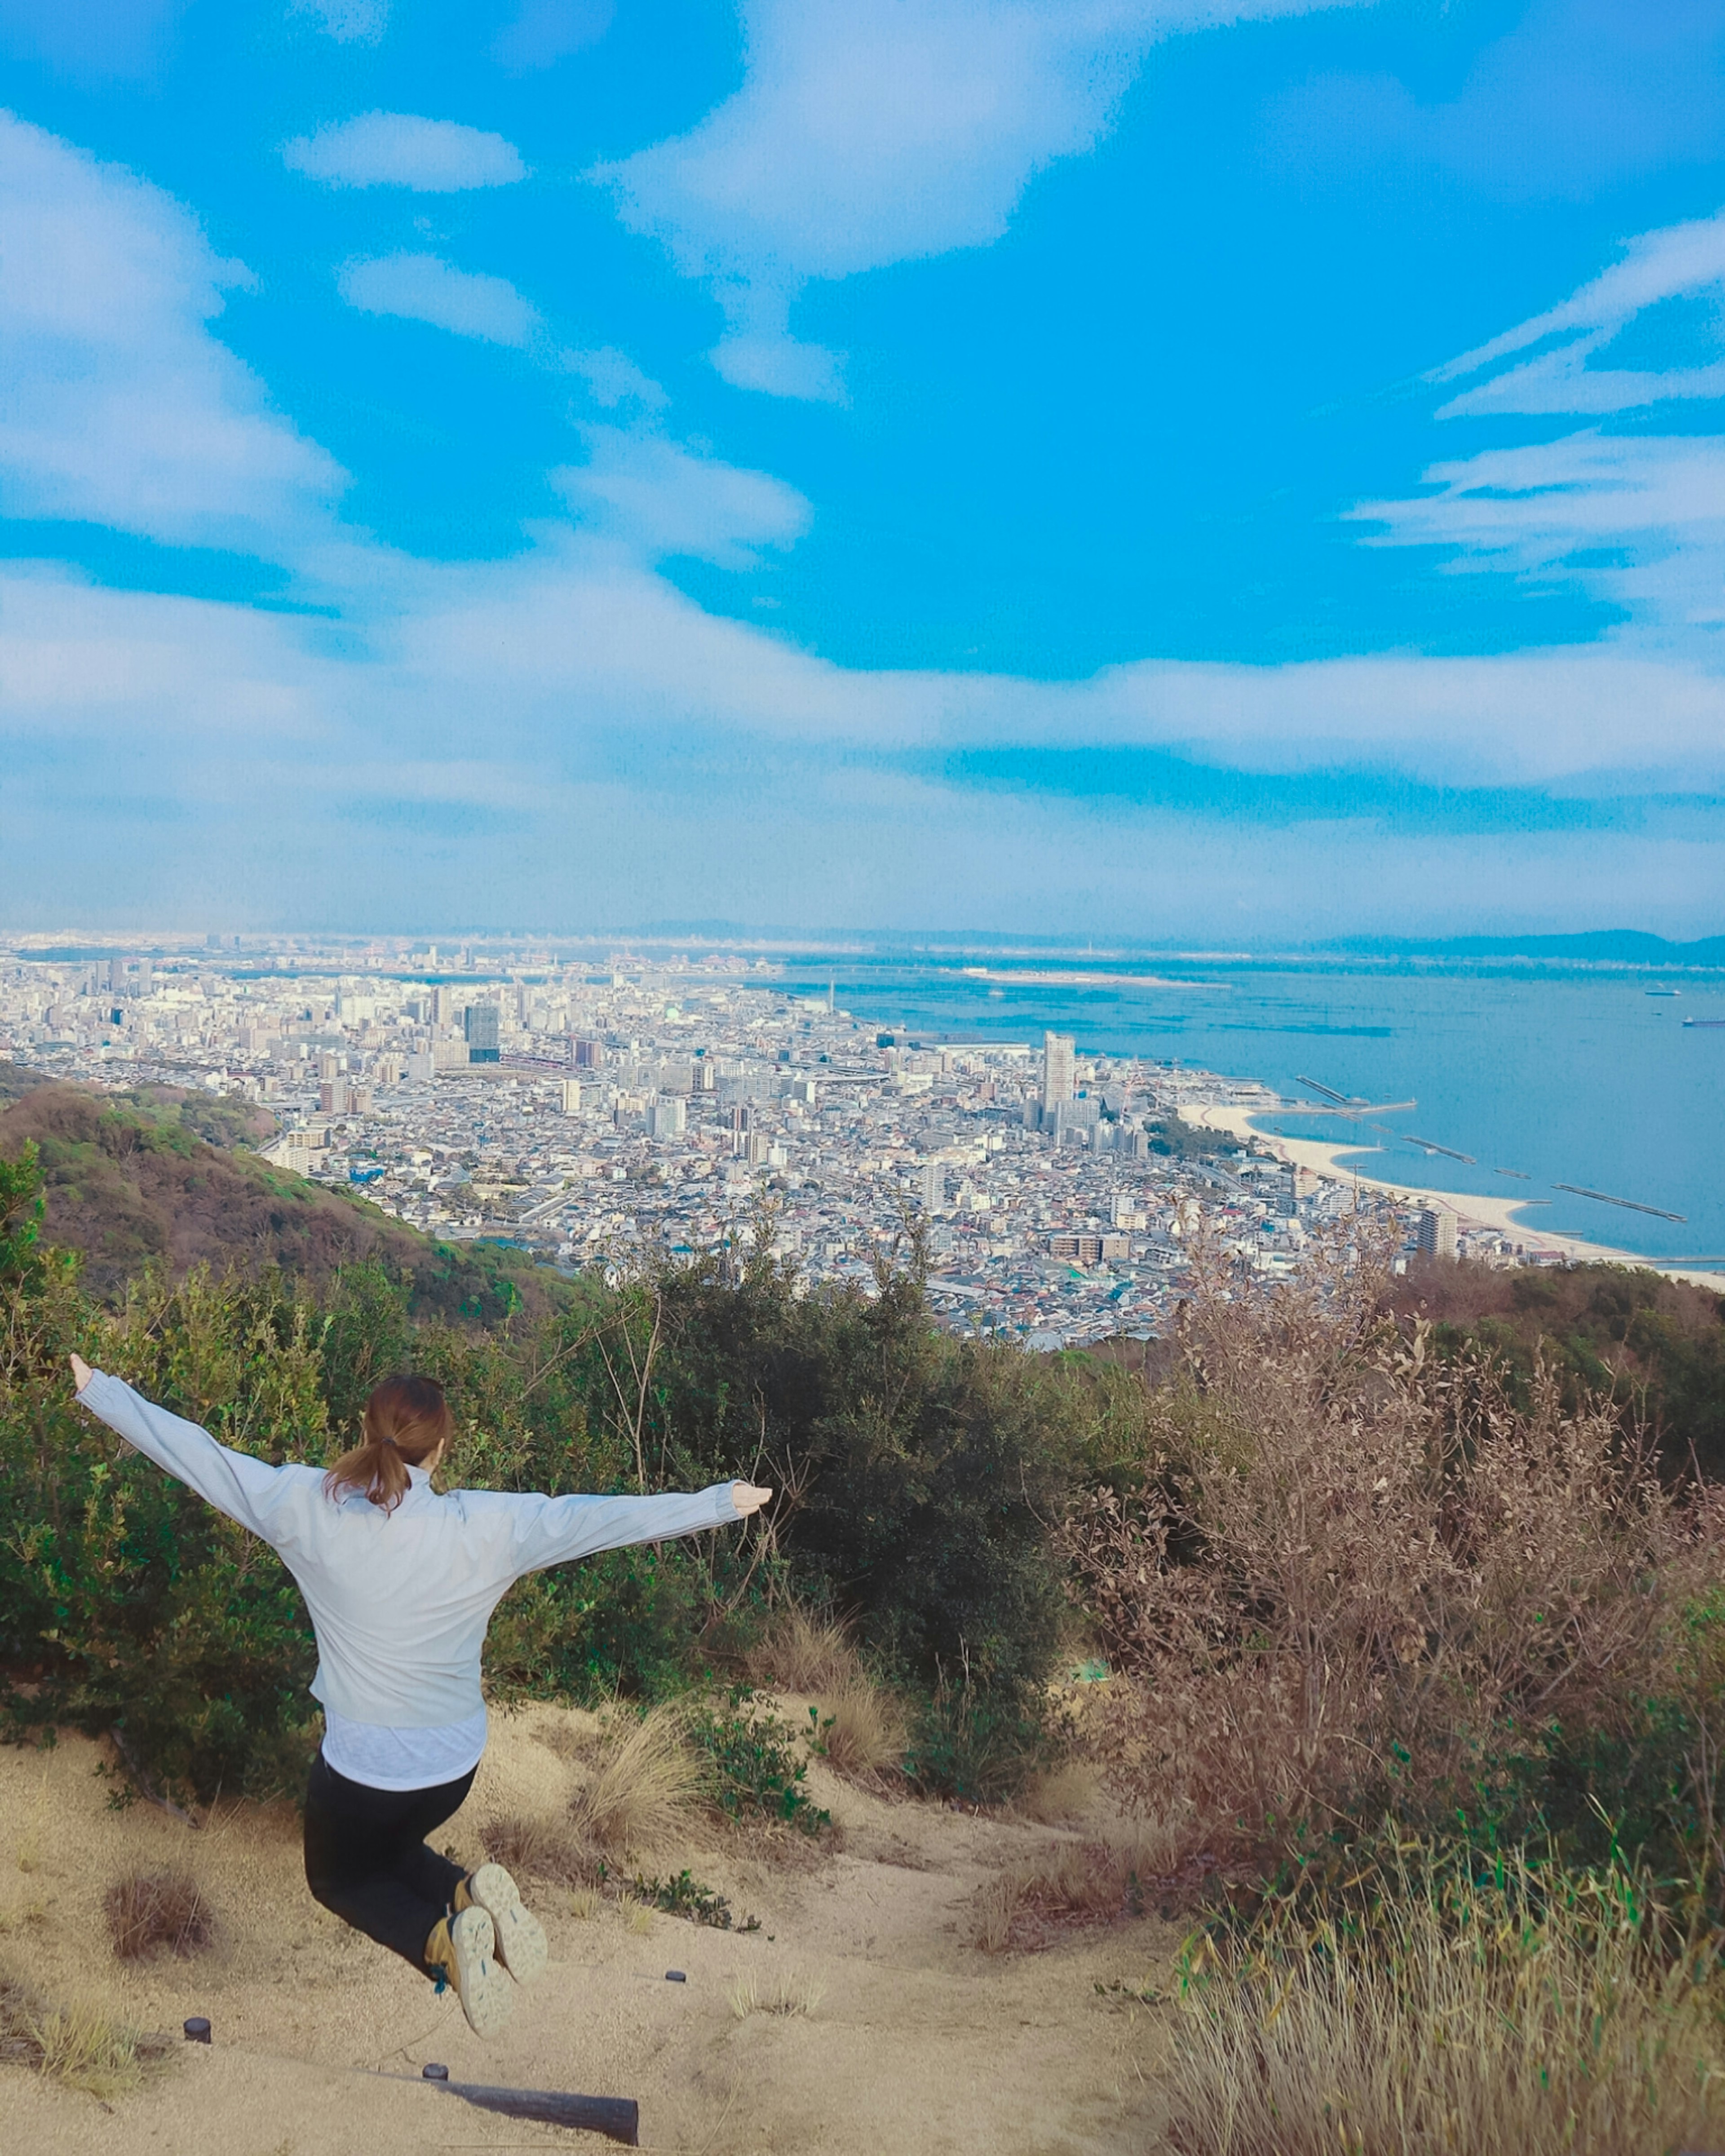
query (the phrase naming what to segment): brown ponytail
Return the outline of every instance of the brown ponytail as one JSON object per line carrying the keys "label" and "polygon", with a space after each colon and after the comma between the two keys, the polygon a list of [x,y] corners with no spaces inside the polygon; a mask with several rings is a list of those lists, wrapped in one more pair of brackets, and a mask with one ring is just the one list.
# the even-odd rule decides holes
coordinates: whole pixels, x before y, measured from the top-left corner
{"label": "brown ponytail", "polygon": [[434,1380],[418,1376],[398,1376],[385,1380],[371,1393],[364,1412],[362,1443],[338,1458],[326,1475],[323,1491],[332,1500],[338,1500],[348,1488],[363,1491],[371,1502],[389,1513],[400,1503],[410,1487],[408,1467],[421,1466],[453,1435],[453,1419],[440,1386]]}

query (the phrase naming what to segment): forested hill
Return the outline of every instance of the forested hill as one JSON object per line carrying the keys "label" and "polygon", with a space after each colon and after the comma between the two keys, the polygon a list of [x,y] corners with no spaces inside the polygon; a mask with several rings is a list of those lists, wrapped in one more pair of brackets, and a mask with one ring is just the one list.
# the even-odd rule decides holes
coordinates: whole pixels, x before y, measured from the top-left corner
{"label": "forested hill", "polygon": [[17,1065],[0,1062],[0,1158],[16,1158],[28,1143],[37,1146],[44,1180],[44,1240],[81,1253],[85,1285],[97,1296],[116,1298],[143,1264],[156,1260],[177,1277],[198,1264],[255,1270],[272,1267],[321,1283],[344,1265],[372,1259],[411,1278],[415,1312],[495,1322],[514,1309],[543,1310],[562,1297],[564,1283],[517,1252],[491,1245],[459,1250],[433,1241],[355,1195],[318,1185],[268,1163],[246,1147],[268,1133],[269,1116],[242,1104],[162,1088],[117,1095],[46,1079]]}
{"label": "forested hill", "polygon": [[1572,1399],[1584,1389],[1612,1394],[1631,1419],[1645,1422],[1667,1468],[1677,1473],[1693,1465],[1711,1480],[1725,1480],[1725,1297],[1696,1285],[1615,1264],[1503,1270],[1440,1259],[1417,1261],[1397,1284],[1392,1303],[1399,1315],[1431,1321],[1437,1352],[1455,1354],[1471,1344],[1488,1348],[1527,1385],[1538,1359],[1561,1378]]}

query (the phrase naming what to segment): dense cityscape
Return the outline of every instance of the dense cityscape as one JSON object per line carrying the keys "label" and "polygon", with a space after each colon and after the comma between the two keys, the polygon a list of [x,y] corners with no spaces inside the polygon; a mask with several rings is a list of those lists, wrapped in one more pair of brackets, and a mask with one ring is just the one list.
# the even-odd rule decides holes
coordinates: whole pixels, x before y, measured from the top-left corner
{"label": "dense cityscape", "polygon": [[775,960],[729,947],[661,957],[534,947],[214,937],[99,952],[19,940],[0,946],[0,1055],[105,1088],[200,1087],[267,1108],[276,1129],[257,1146],[276,1168],[352,1188],[390,1214],[444,1241],[506,1241],[567,1270],[713,1251],[770,1230],[808,1280],[873,1281],[875,1260],[918,1226],[927,1240],[932,1306],[953,1327],[1010,1331],[1039,1348],[1158,1332],[1181,1294],[1195,1235],[1232,1265],[1270,1276],[1295,1269],[1317,1224],[1366,1209],[1394,1225],[1408,1252],[1466,1250],[1500,1262],[1536,1255],[1436,1209],[1402,1205],[1346,1177],[1291,1166],[1271,1141],[1199,1127],[1204,1111],[1265,1112],[1281,1104],[1266,1086],[1187,1067],[1097,1054],[1054,1031],[1020,1042],[949,1040],[855,1017],[825,994],[791,988]]}

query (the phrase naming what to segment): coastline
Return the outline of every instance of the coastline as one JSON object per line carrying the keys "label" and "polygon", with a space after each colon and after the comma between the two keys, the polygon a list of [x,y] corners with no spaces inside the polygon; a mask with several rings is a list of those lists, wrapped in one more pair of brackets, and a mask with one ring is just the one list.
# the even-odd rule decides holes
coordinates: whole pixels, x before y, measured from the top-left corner
{"label": "coastline", "polygon": [[1181,1108],[1182,1121],[1268,1146],[1282,1158],[1331,1180],[1358,1183],[1405,1201],[1439,1207],[1454,1213],[1459,1221],[1507,1235],[1574,1263],[1599,1263],[1627,1265],[1718,1291],[1725,1291],[1725,1275],[1661,1265],[1643,1254],[1532,1225],[1517,1217],[1527,1201],[1450,1191],[1431,1183],[1414,1186],[1341,1164],[1345,1155],[1370,1148],[1287,1137],[1259,1129],[1253,1117],[1266,1111],[1226,1106],[1192,1105]]}

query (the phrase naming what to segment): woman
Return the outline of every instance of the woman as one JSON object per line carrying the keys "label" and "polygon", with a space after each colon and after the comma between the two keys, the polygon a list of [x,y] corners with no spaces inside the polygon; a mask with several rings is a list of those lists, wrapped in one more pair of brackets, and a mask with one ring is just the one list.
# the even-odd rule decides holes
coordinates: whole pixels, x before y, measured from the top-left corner
{"label": "woman", "polygon": [[372,1391],[365,1410],[362,1442],[326,1472],[304,1465],[274,1467],[234,1450],[73,1356],[78,1401],[131,1444],[277,1551],[304,1594],[321,1656],[311,1691],[325,1708],[325,1737],[311,1774],[305,1817],[305,1866],[311,1893],[347,1922],[458,1993],[470,2024],[484,2038],[506,2017],[513,1987],[537,1975],[547,1961],[545,1935],[503,1867],[486,1863],[470,1875],[425,1845],[425,1836],[454,1814],[470,1791],[487,1738],[480,1663],[489,1616],[508,1587],[527,1573],[605,1549],[693,1533],[748,1517],[771,1498],[771,1491],[735,1481],[693,1495],[608,1497],[434,1491],[430,1481],[453,1433],[442,1388],[424,1377],[393,1377]]}

